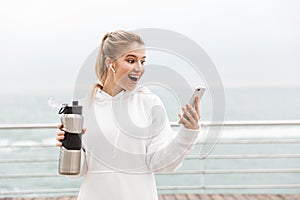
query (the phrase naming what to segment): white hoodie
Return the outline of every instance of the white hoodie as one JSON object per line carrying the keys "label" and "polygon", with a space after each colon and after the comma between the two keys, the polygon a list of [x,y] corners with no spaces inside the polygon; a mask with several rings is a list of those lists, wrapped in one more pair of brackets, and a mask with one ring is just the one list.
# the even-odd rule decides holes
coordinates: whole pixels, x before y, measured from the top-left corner
{"label": "white hoodie", "polygon": [[164,107],[159,97],[150,92],[147,88],[143,87],[132,91],[123,91],[113,97],[99,89],[96,94],[94,102],[90,105],[84,105],[84,116],[85,120],[84,125],[87,130],[83,137],[83,146],[81,164],[81,172],[79,176],[84,176],[83,182],[80,188],[78,199],[83,200],[157,200],[157,190],[154,176],[154,172],[172,172],[181,166],[182,162],[191,151],[196,142],[199,130],[195,130],[187,129],[181,126],[177,134],[173,132],[171,127]]}

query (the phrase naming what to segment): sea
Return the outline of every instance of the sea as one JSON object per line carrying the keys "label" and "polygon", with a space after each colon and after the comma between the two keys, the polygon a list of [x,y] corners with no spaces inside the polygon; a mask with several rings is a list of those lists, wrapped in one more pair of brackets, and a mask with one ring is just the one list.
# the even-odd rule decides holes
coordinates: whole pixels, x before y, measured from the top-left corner
{"label": "sea", "polygon": [[[30,129],[16,130],[0,129],[0,197],[21,196],[55,196],[76,195],[76,192],[48,193],[31,193],[32,190],[41,191],[47,189],[53,190],[67,188],[79,188],[82,178],[75,179],[62,176],[44,177],[26,177],[32,174],[57,174],[59,149],[55,146],[56,129]],[[206,185],[208,189],[193,189],[159,190],[159,193],[300,193],[299,187],[289,189],[284,187],[256,189],[248,189],[214,188],[208,186],[233,185],[237,186],[248,185],[279,185],[300,184],[300,157],[296,158],[258,159],[186,159],[179,170],[203,170],[266,169],[298,169],[298,172],[290,173],[236,173],[178,174],[156,175],[157,186],[197,186]],[[225,95],[224,107],[225,105],[224,121],[238,121],[300,120],[300,87],[229,87],[224,89]],[[72,102],[73,93],[72,89],[50,89],[48,90],[8,91],[0,93],[0,124],[38,124],[59,123],[58,108],[49,105],[49,97],[58,105]],[[228,139],[255,139],[259,140],[268,139],[272,140],[281,139],[300,139],[300,125],[294,125],[275,126],[245,126],[223,127],[220,133],[220,141]],[[209,155],[233,155],[300,154],[300,143],[284,144],[267,144],[263,143],[257,144],[217,144]],[[161,98],[166,108],[170,121],[177,121],[177,114],[181,111],[177,100],[168,94],[154,89]],[[212,98],[208,90],[201,101],[201,121],[210,123],[215,112],[219,112],[212,109]],[[23,162],[19,161],[9,162],[9,160],[20,160],[24,159],[53,159],[48,162]],[[198,144],[191,154],[198,155],[202,144]],[[49,148],[33,147],[29,146],[46,144]],[[27,191],[27,194],[14,194],[13,191]],[[12,175],[24,175],[25,177],[15,177]],[[29,147],[16,147],[16,145],[24,145]]]}

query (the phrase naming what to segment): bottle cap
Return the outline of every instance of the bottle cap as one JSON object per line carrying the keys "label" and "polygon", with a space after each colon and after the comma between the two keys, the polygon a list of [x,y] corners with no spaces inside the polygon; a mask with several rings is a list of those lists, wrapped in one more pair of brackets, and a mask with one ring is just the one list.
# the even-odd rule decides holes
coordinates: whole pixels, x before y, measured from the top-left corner
{"label": "bottle cap", "polygon": [[59,114],[77,114],[81,115],[82,113],[82,106],[80,106],[78,105],[78,101],[72,101],[72,106],[68,106],[68,104],[64,104],[64,107],[60,107],[62,108],[59,110]]}

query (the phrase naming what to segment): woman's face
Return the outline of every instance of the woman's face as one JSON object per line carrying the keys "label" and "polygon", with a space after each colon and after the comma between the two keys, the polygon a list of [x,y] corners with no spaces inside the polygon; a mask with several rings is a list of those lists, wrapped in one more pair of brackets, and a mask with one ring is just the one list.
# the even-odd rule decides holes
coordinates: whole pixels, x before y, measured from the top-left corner
{"label": "woman's face", "polygon": [[130,91],[134,89],[142,76],[144,72],[144,68],[145,58],[146,58],[144,46],[137,44],[133,44],[129,51],[127,51],[114,62],[113,63],[113,68],[114,68],[116,72],[115,73],[114,78],[118,86],[127,91]]}

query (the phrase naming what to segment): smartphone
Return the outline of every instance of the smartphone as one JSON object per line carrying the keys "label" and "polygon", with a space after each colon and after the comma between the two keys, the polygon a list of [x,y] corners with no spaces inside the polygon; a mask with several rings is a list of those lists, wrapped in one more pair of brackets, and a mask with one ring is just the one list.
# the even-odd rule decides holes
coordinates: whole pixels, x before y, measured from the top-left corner
{"label": "smartphone", "polygon": [[[195,100],[198,95],[199,102],[201,100],[202,96],[203,96],[206,89],[202,87],[196,87],[194,90],[192,97],[190,98],[189,105],[191,105],[194,109],[195,107]],[[184,113],[183,116],[184,118],[188,119],[186,115]],[[182,123],[181,120],[177,123],[181,124]]]}

